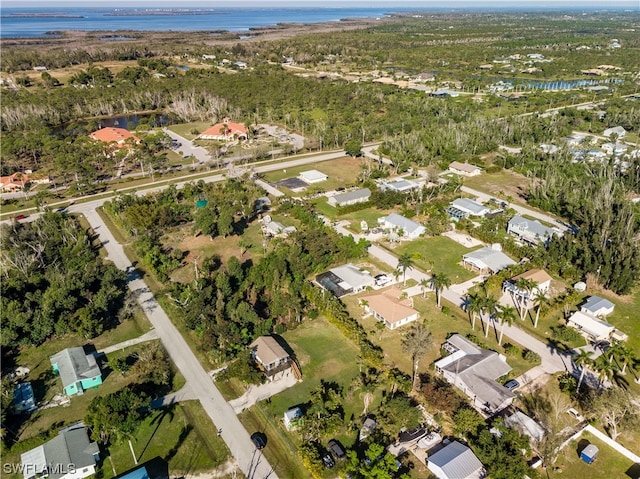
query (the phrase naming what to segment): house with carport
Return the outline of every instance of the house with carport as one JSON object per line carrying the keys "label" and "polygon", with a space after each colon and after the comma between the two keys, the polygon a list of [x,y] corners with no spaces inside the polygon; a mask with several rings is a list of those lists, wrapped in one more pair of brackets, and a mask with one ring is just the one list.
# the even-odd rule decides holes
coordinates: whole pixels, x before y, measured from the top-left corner
{"label": "house with carport", "polygon": [[316,281],[321,287],[335,295],[337,297],[341,297],[345,295],[359,292],[367,288],[373,288],[375,284],[375,278],[371,276],[369,271],[360,268],[350,263],[335,267],[326,272],[316,276]]}
{"label": "house with carport", "polygon": [[490,209],[482,204],[467,198],[458,198],[451,203],[448,209],[448,212],[452,219],[457,220],[472,217],[483,217],[489,213]]}
{"label": "house with carport", "polygon": [[389,329],[393,330],[401,326],[405,325],[418,319],[419,314],[417,310],[413,309],[413,303],[412,299],[403,294],[401,290],[395,287],[392,287],[374,294],[365,295],[360,298],[360,303],[363,307],[366,313],[372,315]]}
{"label": "house with carport", "polygon": [[462,258],[463,267],[464,266],[481,274],[494,274],[503,269],[516,264],[516,262],[502,252],[499,244],[491,247],[484,247],[466,254]]}
{"label": "house with carport", "polygon": [[378,218],[378,224],[385,229],[406,239],[415,239],[425,233],[426,228],[418,223],[396,213],[391,213],[389,216]]}

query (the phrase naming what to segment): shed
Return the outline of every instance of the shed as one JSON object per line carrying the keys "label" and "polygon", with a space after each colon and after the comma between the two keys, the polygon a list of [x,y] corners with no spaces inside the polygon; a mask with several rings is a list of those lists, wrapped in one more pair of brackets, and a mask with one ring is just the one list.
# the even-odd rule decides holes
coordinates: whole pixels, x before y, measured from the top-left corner
{"label": "shed", "polygon": [[294,429],[302,424],[302,419],[303,415],[302,411],[299,407],[295,407],[288,410],[284,413],[283,420],[285,426],[288,431]]}
{"label": "shed", "polygon": [[304,171],[299,174],[300,179],[309,184],[314,183],[325,181],[328,179],[328,175],[325,174],[319,171],[314,169],[315,170],[310,170]]}
{"label": "shed", "polygon": [[585,463],[590,464],[594,462],[598,455],[599,451],[598,447],[593,444],[589,444],[580,452],[580,457]]}

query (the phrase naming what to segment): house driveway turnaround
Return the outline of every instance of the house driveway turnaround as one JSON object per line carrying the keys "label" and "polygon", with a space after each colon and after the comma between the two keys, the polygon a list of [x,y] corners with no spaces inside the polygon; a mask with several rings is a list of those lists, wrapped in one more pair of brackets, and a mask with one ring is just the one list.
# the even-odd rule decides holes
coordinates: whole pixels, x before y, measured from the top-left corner
{"label": "house driveway turnaround", "polygon": [[119,268],[127,273],[128,286],[137,296],[138,302],[154,327],[173,362],[184,377],[194,397],[199,400],[206,412],[214,423],[221,431],[221,435],[239,466],[247,478],[264,479],[263,478],[277,479],[277,475],[264,456],[256,451],[248,433],[237,417],[233,409],[224,399],[181,335],[156,300],[144,281],[137,273],[125,254],[122,246],[117,242],[96,211],[96,202],[73,206],[73,211],[83,214],[101,241],[108,254],[108,258]]}

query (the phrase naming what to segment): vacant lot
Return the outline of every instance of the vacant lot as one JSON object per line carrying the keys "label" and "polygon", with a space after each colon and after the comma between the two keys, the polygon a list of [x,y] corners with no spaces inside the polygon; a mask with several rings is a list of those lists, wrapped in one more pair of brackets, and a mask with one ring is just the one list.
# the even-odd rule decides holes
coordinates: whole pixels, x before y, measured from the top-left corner
{"label": "vacant lot", "polygon": [[462,255],[479,248],[469,249],[446,237],[437,236],[439,237],[419,238],[410,242],[406,242],[401,244],[394,249],[394,254],[401,255],[406,253],[410,255],[418,268],[426,272],[430,271],[438,273],[442,273],[449,277],[453,284],[461,283],[476,276],[476,274],[464,268],[459,264],[462,260]]}

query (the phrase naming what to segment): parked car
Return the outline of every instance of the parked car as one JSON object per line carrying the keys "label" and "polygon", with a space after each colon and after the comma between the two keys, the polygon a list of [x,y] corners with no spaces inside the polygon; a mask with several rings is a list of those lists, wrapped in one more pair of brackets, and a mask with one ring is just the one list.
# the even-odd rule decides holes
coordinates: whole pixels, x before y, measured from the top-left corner
{"label": "parked car", "polygon": [[346,454],[343,448],[337,440],[333,439],[328,442],[328,448],[331,453],[339,460],[345,459],[346,455]]}
{"label": "parked car", "polygon": [[255,447],[260,450],[264,448],[266,445],[266,437],[263,433],[259,432],[255,432],[251,435],[251,439]]}
{"label": "parked car", "polygon": [[14,220],[19,221],[27,218],[27,215],[20,214],[20,215],[15,216]]}
{"label": "parked car", "polygon": [[504,387],[505,387],[510,390],[514,390],[517,389],[520,385],[520,384],[517,380],[513,379],[506,382],[505,381]]}
{"label": "parked car", "polygon": [[327,469],[332,469],[335,465],[333,458],[329,452],[325,452],[322,456],[321,458],[324,465]]}

